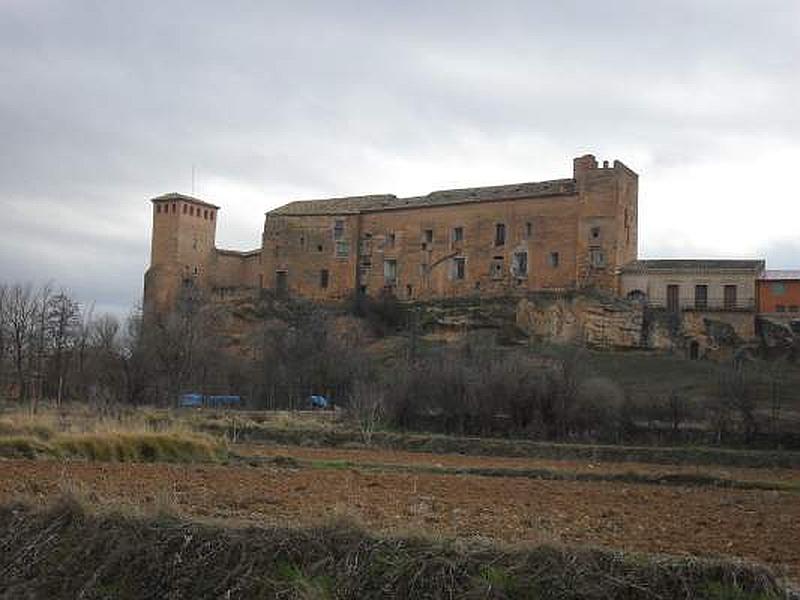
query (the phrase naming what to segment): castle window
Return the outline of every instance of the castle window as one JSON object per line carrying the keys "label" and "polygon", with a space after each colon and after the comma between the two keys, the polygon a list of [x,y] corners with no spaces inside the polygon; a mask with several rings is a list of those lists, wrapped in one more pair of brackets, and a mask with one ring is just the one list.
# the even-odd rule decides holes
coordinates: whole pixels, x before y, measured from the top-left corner
{"label": "castle window", "polygon": [[183,214],[187,214],[188,210],[188,205],[184,203],[183,206],[182,210]]}
{"label": "castle window", "polygon": [[344,220],[336,220],[334,224],[333,236],[334,240],[339,240],[343,237],[344,233]]}
{"label": "castle window", "polygon": [[209,211],[205,210],[203,212],[203,217],[206,221],[208,218],[208,212]]}
{"label": "castle window", "polygon": [[189,214],[190,216],[194,216],[194,207],[190,206],[189,209]]}
{"label": "castle window", "polygon": [[501,246],[505,244],[506,240],[506,227],[504,223],[498,223],[496,225],[495,246]]}
{"label": "castle window", "polygon": [[156,204],[156,211],[157,213],[161,213],[161,206],[160,204]]}
{"label": "castle window", "polygon": [[317,251],[319,252],[323,252],[323,245],[319,244],[318,246],[317,244]]}
{"label": "castle window", "polygon": [[730,310],[737,308],[737,285],[730,285],[725,285],[723,292],[724,304],[724,308]]}
{"label": "castle window", "polygon": [[491,278],[497,280],[502,279],[503,275],[503,256],[495,256],[492,260],[490,267],[490,274]]}
{"label": "castle window", "polygon": [[214,219],[214,212],[212,209],[209,214],[209,218],[212,222]]}
{"label": "castle window", "polygon": [[519,252],[515,252],[513,256],[513,260],[512,269],[515,276],[520,277],[526,277],[528,273],[528,253],[525,251],[521,251]]}
{"label": "castle window", "polygon": [[432,243],[433,241],[433,235],[434,233],[432,229],[426,229],[424,232],[424,242],[428,243]]}
{"label": "castle window", "polygon": [[452,238],[453,242],[459,242],[463,241],[464,237],[464,232],[463,227],[454,227]]}
{"label": "castle window", "polygon": [[549,258],[548,260],[550,267],[554,268],[558,268],[560,261],[560,257],[559,252],[552,252],[549,254]]}
{"label": "castle window", "polygon": [[172,203],[172,213],[175,214],[176,214],[177,210],[176,204],[174,203]]}
{"label": "castle window", "polygon": [[606,264],[605,255],[602,249],[598,247],[591,247],[589,251],[589,258],[591,266],[596,268],[600,268],[605,267]]}
{"label": "castle window", "polygon": [[326,269],[322,269],[320,272],[320,288],[324,289],[328,288],[329,282],[329,271]]}
{"label": "castle window", "polygon": [[396,233],[392,232],[388,234],[387,239],[387,244],[389,248],[393,248],[395,247],[396,239]]}
{"label": "castle window", "polygon": [[384,261],[384,280],[386,285],[395,285],[397,281],[397,261],[393,259],[388,259]]}
{"label": "castle window", "polygon": [[600,227],[592,227],[590,231],[590,235],[592,239],[599,239],[600,237]]}
{"label": "castle window", "polygon": [[457,280],[461,280],[465,279],[465,274],[466,262],[464,257],[457,257],[453,259],[453,278]]}
{"label": "castle window", "polygon": [[527,239],[531,239],[533,236],[533,226],[532,222],[528,222],[527,221],[525,230]]}
{"label": "castle window", "polygon": [[708,306],[708,285],[700,284],[695,286],[695,309],[705,310]]}
{"label": "castle window", "polygon": [[343,240],[338,240],[340,241],[336,241],[336,256],[342,258],[347,257],[349,253],[349,246],[348,242]]}

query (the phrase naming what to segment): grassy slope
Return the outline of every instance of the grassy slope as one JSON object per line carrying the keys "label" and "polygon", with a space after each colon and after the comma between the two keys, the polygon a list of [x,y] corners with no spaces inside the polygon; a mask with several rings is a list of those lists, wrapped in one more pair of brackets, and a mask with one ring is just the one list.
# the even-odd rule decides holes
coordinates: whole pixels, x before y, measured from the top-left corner
{"label": "grassy slope", "polygon": [[555,599],[578,598],[653,598],[762,599],[787,597],[766,568],[738,563],[624,554],[609,551],[545,547],[505,549],[483,543],[461,544],[421,539],[379,538],[350,525],[340,524],[321,529],[237,529],[186,522],[164,517],[133,518],[116,515],[89,515],[74,501],[67,500],[43,513],[21,506],[0,508],[0,597],[5,598],[209,598],[527,598]]}

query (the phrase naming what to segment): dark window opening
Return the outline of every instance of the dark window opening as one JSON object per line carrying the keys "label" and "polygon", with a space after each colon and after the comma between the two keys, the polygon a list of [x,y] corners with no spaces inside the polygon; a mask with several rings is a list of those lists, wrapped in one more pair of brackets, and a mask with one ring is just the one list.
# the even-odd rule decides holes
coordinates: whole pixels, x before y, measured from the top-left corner
{"label": "dark window opening", "polygon": [[323,252],[323,247],[321,244],[317,246],[317,251],[319,252]]}
{"label": "dark window opening", "polygon": [[213,209],[210,213],[209,217],[212,222],[214,219],[214,212]]}
{"label": "dark window opening", "polygon": [[187,204],[183,204],[183,206],[182,210],[183,214],[187,214],[188,210],[188,206]]}
{"label": "dark window opening", "polygon": [[667,286],[667,308],[669,312],[678,312],[679,308],[679,286],[675,284],[671,284]]}
{"label": "dark window opening", "polygon": [[390,248],[394,248],[396,240],[396,236],[394,232],[390,232],[387,237],[388,247]]}
{"label": "dark window opening", "polygon": [[329,271],[326,269],[322,269],[320,272],[320,287],[324,289],[328,288],[329,282]]}
{"label": "dark window opening", "polygon": [[157,213],[161,213],[161,205],[157,204],[156,205],[156,211]]}
{"label": "dark window opening", "polygon": [[465,279],[465,258],[461,257],[454,258],[453,266],[454,268],[453,273],[454,279],[461,280]]}
{"label": "dark window opening", "polygon": [[172,206],[172,213],[175,214],[176,214],[177,210],[177,207],[175,203],[173,203]]}
{"label": "dark window opening", "polygon": [[276,271],[276,292],[280,295],[285,295],[288,291],[288,275],[287,271]]}
{"label": "dark window opening", "polygon": [[592,239],[599,239],[600,237],[600,227],[593,227],[591,228],[591,232],[590,234]]}
{"label": "dark window opening", "polygon": [[194,216],[194,207],[189,206],[189,214],[190,216]]}
{"label": "dark window opening", "polygon": [[506,241],[506,229],[505,224],[499,222],[496,226],[495,245],[500,246],[504,245]]}
{"label": "dark window opening", "polygon": [[526,238],[531,239],[533,236],[533,225],[531,222],[527,222],[525,232],[526,230]]}
{"label": "dark window opening", "polygon": [[693,340],[690,344],[689,353],[689,358],[692,360],[697,360],[699,357],[699,343]]}
{"label": "dark window opening", "polygon": [[429,244],[433,242],[433,233],[434,233],[432,229],[428,229],[424,231],[424,242]]}
{"label": "dark window opening", "polygon": [[463,241],[464,235],[463,227],[455,227],[453,230],[453,242],[459,242]]}
{"label": "dark window opening", "polygon": [[521,252],[516,252],[514,255],[513,269],[515,276],[519,277],[523,277],[527,276],[528,272],[528,253],[523,251]]}
{"label": "dark window opening", "polygon": [[492,279],[501,279],[503,276],[503,257],[494,257],[491,264],[490,269],[490,275]]}
{"label": "dark window opening", "polygon": [[695,308],[702,310],[707,309],[708,305],[708,289],[707,285],[695,285]]}
{"label": "dark window opening", "polygon": [[555,268],[559,266],[560,261],[560,257],[559,252],[551,252],[549,256],[549,263],[550,267]]}
{"label": "dark window opening", "polygon": [[407,298],[412,298],[413,294],[413,289],[412,285],[408,284],[406,286],[406,294]]}

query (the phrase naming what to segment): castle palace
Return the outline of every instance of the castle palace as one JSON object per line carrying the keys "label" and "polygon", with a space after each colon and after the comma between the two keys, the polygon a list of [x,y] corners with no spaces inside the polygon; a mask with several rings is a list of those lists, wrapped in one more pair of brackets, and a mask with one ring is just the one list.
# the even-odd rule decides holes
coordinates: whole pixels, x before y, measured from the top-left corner
{"label": "castle palace", "polygon": [[593,288],[619,294],[622,266],[637,260],[637,174],[620,162],[598,164],[592,154],[574,159],[573,178],[486,187],[436,191],[423,196],[399,198],[391,194],[295,201],[266,213],[261,248],[246,252],[217,249],[214,242],[219,206],[174,192],[153,198],[151,264],[145,275],[145,311],[164,314],[173,307],[182,289],[190,286],[217,296],[236,291],[266,289],[280,294],[320,301],[339,301],[358,293],[374,295],[389,293],[405,301],[475,296],[513,296],[535,291]]}

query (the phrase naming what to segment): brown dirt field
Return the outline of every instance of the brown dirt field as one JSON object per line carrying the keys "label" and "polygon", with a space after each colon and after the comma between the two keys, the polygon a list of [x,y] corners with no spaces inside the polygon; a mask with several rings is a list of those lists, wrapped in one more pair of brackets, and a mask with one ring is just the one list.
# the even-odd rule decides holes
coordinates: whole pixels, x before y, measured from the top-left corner
{"label": "brown dirt field", "polygon": [[570,460],[553,460],[518,457],[499,457],[395,451],[380,449],[342,449],[256,444],[238,444],[233,447],[233,451],[244,456],[290,456],[298,459],[328,461],[346,461],[356,463],[462,468],[545,469],[570,473],[619,474],[632,473],[656,476],[675,474],[700,475],[743,481],[795,482],[800,483],[800,470],[773,468],[749,468],[679,465],[668,465],[632,462],[593,462]]}
{"label": "brown dirt field", "polygon": [[673,487],[510,478],[378,472],[360,472],[356,470],[258,468],[241,466],[96,463],[48,461],[0,460],[0,501],[18,499],[49,500],[66,486],[80,488],[91,502],[104,505],[157,506],[167,499],[177,511],[188,516],[233,519],[246,522],[301,525],[315,523],[334,515],[349,515],[375,530],[391,532],[419,532],[449,536],[480,536],[510,542],[537,542],[598,545],[632,551],[743,557],[782,567],[794,580],[800,580],[800,502],[796,493]]}

